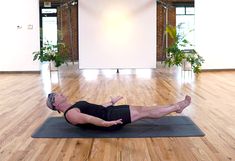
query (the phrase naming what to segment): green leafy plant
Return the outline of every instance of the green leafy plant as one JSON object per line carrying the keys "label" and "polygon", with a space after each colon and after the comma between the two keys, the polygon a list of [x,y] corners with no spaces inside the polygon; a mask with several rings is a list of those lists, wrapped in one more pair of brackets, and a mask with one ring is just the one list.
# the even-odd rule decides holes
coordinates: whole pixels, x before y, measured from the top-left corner
{"label": "green leafy plant", "polygon": [[53,62],[55,63],[55,67],[58,67],[65,63],[67,64],[68,56],[68,50],[64,43],[58,43],[55,45],[52,44],[48,41],[45,42],[47,43],[44,43],[43,47],[40,48],[40,51],[33,52],[34,58],[33,56],[33,61],[38,60],[40,60],[40,62],[46,62],[44,61]]}
{"label": "green leafy plant", "polygon": [[192,46],[187,39],[186,39],[184,34],[182,33],[177,32],[177,28],[180,30],[182,24],[180,24],[176,27],[174,26],[168,25],[165,32],[173,39],[173,44],[166,48],[167,53],[167,57],[164,63],[169,67],[171,67],[175,65],[178,66],[182,66],[183,62],[186,61],[190,63],[193,71],[195,73],[199,73],[201,70],[202,63],[204,63],[204,59],[193,49],[189,51],[191,52],[186,52],[180,48],[185,47],[188,45]]}

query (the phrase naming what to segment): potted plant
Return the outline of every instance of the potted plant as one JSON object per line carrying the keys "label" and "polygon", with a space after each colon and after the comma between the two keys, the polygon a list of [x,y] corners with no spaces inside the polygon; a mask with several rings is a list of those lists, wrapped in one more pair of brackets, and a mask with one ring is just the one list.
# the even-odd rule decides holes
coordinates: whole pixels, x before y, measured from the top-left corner
{"label": "potted plant", "polygon": [[53,62],[55,65],[55,67],[58,67],[65,63],[67,64],[68,56],[68,52],[67,48],[64,43],[57,43],[56,45],[52,44],[48,41],[45,42],[47,43],[44,43],[43,47],[40,48],[40,51],[33,52],[34,57],[33,58],[34,62],[36,60],[40,60],[40,62],[46,62],[44,61]]}
{"label": "potted plant", "polygon": [[175,65],[178,66],[186,67],[186,64],[189,63],[194,73],[199,73],[201,70],[202,63],[204,63],[204,59],[193,49],[189,50],[183,50],[182,47],[186,47],[188,45],[192,46],[187,39],[186,39],[184,34],[177,32],[177,27],[179,30],[182,24],[180,24],[176,27],[169,25],[166,28],[166,34],[170,34],[169,35],[173,40],[173,44],[166,48],[167,53],[167,57],[164,63],[169,67],[171,67]]}

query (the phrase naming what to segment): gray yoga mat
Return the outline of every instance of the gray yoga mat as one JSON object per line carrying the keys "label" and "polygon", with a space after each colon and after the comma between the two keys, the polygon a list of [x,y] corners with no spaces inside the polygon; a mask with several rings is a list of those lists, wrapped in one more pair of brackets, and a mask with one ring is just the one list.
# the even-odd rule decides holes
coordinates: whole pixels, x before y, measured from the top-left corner
{"label": "gray yoga mat", "polygon": [[32,137],[35,138],[135,138],[158,137],[197,137],[205,135],[189,117],[183,116],[166,116],[159,119],[146,119],[137,121],[133,123],[129,124],[118,130],[114,131],[106,131],[89,129],[85,129],[74,126],[67,123],[63,117],[50,117],[33,133]]}

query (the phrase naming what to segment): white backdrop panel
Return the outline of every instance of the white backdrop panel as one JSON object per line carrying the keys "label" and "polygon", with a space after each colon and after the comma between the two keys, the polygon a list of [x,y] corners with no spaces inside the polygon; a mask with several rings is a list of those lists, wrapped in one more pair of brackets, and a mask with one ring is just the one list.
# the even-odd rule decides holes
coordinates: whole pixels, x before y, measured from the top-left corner
{"label": "white backdrop panel", "polygon": [[203,65],[203,69],[235,69],[235,58],[234,43],[235,31],[234,33],[235,25],[234,21],[235,9],[234,11],[235,1],[233,0],[225,0],[221,1],[217,0],[195,0],[195,33],[196,49],[200,55],[202,55],[206,62]]}
{"label": "white backdrop panel", "polygon": [[156,68],[156,0],[79,0],[78,9],[79,7],[79,64],[80,68]]}

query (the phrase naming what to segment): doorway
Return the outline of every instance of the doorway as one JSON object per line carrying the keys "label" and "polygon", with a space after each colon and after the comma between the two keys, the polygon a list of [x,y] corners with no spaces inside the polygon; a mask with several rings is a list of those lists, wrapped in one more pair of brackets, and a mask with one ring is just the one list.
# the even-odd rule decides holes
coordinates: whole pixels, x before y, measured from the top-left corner
{"label": "doorway", "polygon": [[48,42],[51,44],[56,45],[58,40],[57,27],[57,8],[40,8],[40,29],[41,27],[40,36],[40,44],[42,48],[44,44]]}

